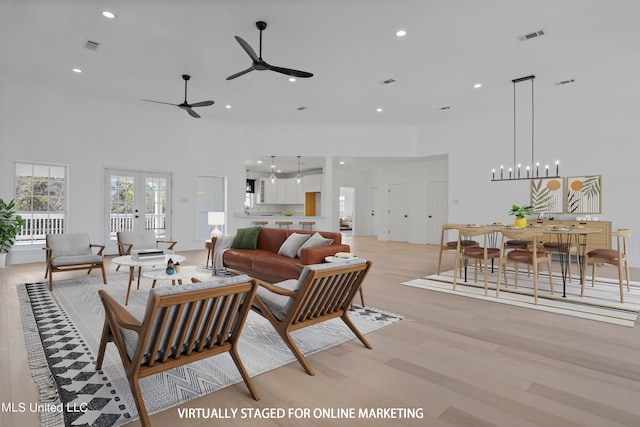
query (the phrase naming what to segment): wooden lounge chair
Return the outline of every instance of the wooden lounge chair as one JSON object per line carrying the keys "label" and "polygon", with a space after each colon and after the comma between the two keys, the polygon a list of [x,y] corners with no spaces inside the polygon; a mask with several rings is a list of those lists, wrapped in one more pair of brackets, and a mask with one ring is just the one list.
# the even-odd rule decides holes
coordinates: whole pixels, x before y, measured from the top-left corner
{"label": "wooden lounge chair", "polygon": [[136,404],[142,426],[147,427],[150,423],[138,381],[141,378],[225,352],[229,352],[252,396],[256,401],[260,398],[247,373],[238,353],[238,340],[257,289],[257,283],[244,274],[232,277],[173,287],[154,288],[150,291],[144,319],[140,322],[106,292],[101,290],[99,294],[105,309],[105,320],[95,370],[101,370],[107,343],[112,342],[116,345]]}
{"label": "wooden lounge chair", "polygon": [[[81,270],[87,269],[89,274],[93,268],[101,268],[104,284],[107,284],[106,274],[104,268],[103,257],[104,245],[90,243],[90,239],[88,233],[67,233],[63,234],[50,234],[46,235],[46,244],[44,249],[46,252],[46,267],[45,278],[49,277],[50,291],[53,291],[53,281],[52,277],[54,272]],[[97,253],[94,253],[94,249],[98,249]]]}
{"label": "wooden lounge chair", "polygon": [[372,263],[358,258],[341,263],[332,263],[305,265],[298,280],[292,279],[274,284],[261,282],[252,309],[267,319],[271,323],[309,375],[315,375],[313,370],[292,339],[290,333],[299,329],[331,319],[340,317],[367,349],[373,348],[349,318],[348,311]]}
{"label": "wooden lounge chair", "polygon": [[[163,249],[167,253],[173,253],[174,247],[177,243],[176,241],[166,240],[157,240],[154,230],[146,230],[144,231],[120,231],[116,233],[117,239],[118,251],[120,256],[131,255],[132,249],[140,250],[141,249]],[[116,271],[118,271],[121,265],[117,265]],[[137,272],[140,276],[140,271]]]}

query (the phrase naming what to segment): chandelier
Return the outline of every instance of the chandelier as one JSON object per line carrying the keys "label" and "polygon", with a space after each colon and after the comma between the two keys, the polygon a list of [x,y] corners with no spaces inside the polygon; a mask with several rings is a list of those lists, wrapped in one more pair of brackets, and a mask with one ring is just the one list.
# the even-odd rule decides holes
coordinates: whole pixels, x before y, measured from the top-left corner
{"label": "chandelier", "polygon": [[[500,165],[499,172],[492,168],[492,181],[504,181],[530,179],[545,178],[559,178],[559,161],[555,160],[555,174],[551,171],[548,162],[541,173],[541,164],[536,160],[535,153],[534,126],[534,83],[535,75],[532,75],[512,80],[513,86],[513,100],[514,104],[513,121],[513,162],[506,171],[504,164]],[[523,166],[522,163],[517,163],[516,106],[516,84],[521,83],[527,81],[531,81],[531,163]]]}

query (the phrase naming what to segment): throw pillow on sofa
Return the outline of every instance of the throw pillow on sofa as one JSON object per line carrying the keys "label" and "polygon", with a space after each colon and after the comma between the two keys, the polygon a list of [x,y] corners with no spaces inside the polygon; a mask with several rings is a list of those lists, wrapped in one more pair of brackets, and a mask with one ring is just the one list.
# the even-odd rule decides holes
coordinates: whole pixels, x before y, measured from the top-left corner
{"label": "throw pillow on sofa", "polygon": [[297,256],[300,257],[301,255],[301,251],[303,248],[321,246],[329,246],[333,244],[333,239],[324,238],[320,233],[317,232],[308,239],[302,245],[297,252]]}
{"label": "throw pillow on sofa", "polygon": [[257,242],[261,227],[252,227],[250,228],[238,229],[234,238],[233,242],[231,246],[232,249],[257,249]]}
{"label": "throw pillow on sofa", "polygon": [[291,258],[295,258],[299,249],[311,236],[307,234],[294,233],[289,236],[281,246],[278,252],[278,255],[286,256]]}

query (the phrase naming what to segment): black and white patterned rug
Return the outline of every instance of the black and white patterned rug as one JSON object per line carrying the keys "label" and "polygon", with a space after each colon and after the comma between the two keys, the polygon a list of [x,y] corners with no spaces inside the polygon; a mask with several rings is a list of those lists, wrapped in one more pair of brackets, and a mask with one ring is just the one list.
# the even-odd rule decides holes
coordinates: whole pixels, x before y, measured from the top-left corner
{"label": "black and white patterned rug", "polygon": [[[99,289],[105,289],[119,301],[124,302],[128,273],[108,275],[108,285],[102,284],[101,278],[93,276],[54,282],[54,293],[49,292],[47,283],[37,283],[18,286],[25,337],[33,376],[40,389],[42,406],[41,419],[43,426],[118,426],[139,418],[115,345],[108,344],[102,371],[95,371],[95,365],[104,317],[104,312],[97,293]],[[230,357],[227,353],[141,379],[140,384],[149,414],[156,413],[236,383],[242,380]],[[254,376],[296,360],[268,322],[251,311],[241,335],[239,351],[249,375]],[[305,356],[356,338],[339,318],[292,333],[293,337]],[[363,334],[401,320],[400,316],[370,308],[355,305],[350,317]],[[139,291],[133,288],[127,309],[140,320],[143,316],[150,283],[143,281]]]}

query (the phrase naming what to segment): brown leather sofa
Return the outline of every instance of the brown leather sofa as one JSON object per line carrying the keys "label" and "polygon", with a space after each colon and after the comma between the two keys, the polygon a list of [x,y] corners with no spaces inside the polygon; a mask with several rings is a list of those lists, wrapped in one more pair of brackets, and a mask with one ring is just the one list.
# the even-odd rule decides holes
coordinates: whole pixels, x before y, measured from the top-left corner
{"label": "brown leather sofa", "polygon": [[[326,257],[334,255],[339,252],[350,252],[350,246],[342,244],[342,235],[337,232],[317,232],[322,236],[333,240],[333,244],[328,246],[320,246],[304,248],[300,251],[300,257],[292,258],[278,254],[279,249],[289,235],[295,233],[313,235],[317,231],[299,230],[291,230],[271,228],[261,228],[257,243],[257,249],[229,249],[224,252],[222,259],[224,267],[242,272],[256,278],[271,282],[277,282],[289,279],[298,279],[300,272],[299,265],[305,265],[318,264],[324,262]],[[212,244],[215,248],[215,237],[212,237]]]}

